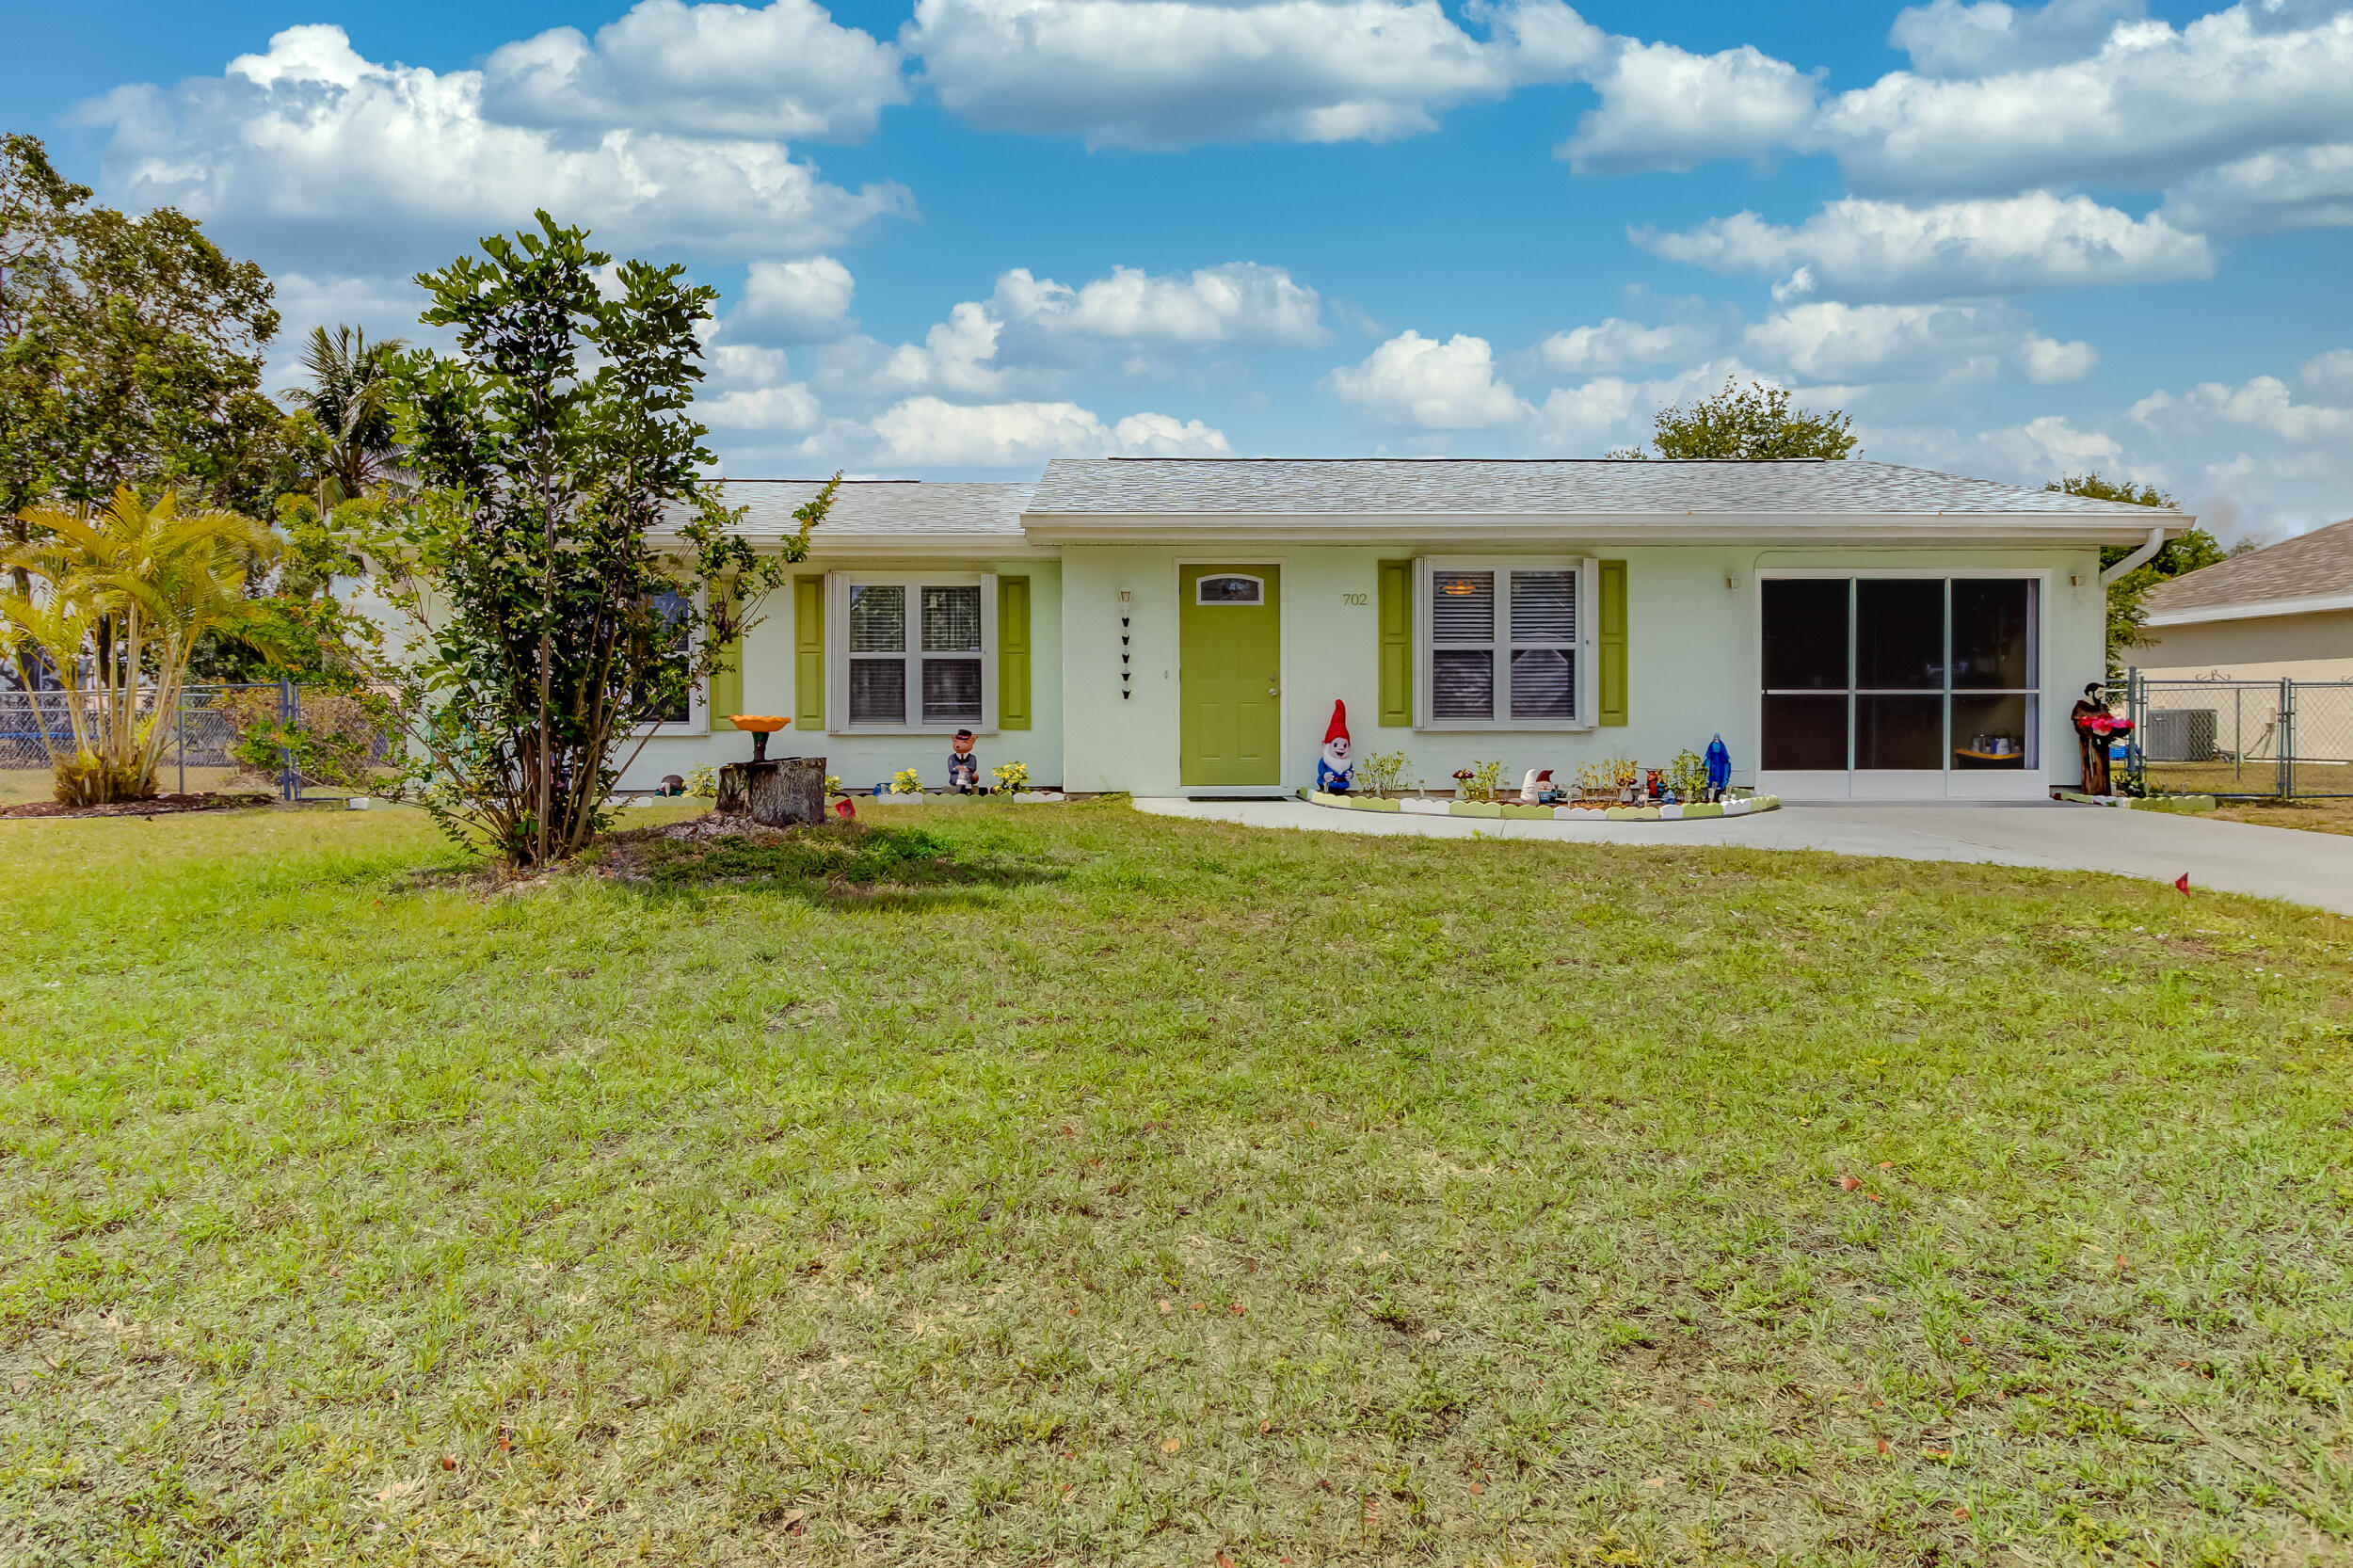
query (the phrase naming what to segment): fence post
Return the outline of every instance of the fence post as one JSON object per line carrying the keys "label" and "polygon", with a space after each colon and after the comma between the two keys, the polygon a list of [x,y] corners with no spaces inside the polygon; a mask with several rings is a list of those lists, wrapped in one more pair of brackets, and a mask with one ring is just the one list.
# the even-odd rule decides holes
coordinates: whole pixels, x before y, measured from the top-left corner
{"label": "fence post", "polygon": [[2139,785],[2141,793],[2146,793],[2145,772],[2145,699],[2137,666],[2128,665],[2126,669],[2125,715],[2131,727],[2125,745],[2125,778]]}
{"label": "fence post", "polygon": [[2282,677],[2281,686],[2277,729],[2280,753],[2278,792],[2282,801],[2293,795],[2294,719],[2293,708],[2295,683],[2292,679]]}
{"label": "fence post", "polygon": [[[291,804],[299,798],[299,783],[291,748],[281,746],[281,798]],[[290,731],[296,717],[294,689],[290,678],[281,676],[279,684],[279,715],[282,732]]]}
{"label": "fence post", "polygon": [[178,776],[178,793],[185,796],[185,743],[184,723],[186,708],[186,688],[182,686],[175,702],[175,725],[174,728]]}

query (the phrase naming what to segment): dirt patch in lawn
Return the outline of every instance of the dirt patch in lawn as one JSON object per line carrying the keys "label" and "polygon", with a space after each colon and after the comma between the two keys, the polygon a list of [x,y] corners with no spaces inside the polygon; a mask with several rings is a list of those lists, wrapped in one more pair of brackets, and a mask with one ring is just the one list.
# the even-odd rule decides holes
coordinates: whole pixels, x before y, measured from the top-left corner
{"label": "dirt patch in lawn", "polygon": [[2353,798],[2264,802],[2224,801],[2213,814],[2217,819],[2312,831],[2353,835]]}
{"label": "dirt patch in lawn", "polygon": [[207,792],[199,793],[168,793],[143,800],[94,806],[74,806],[54,801],[33,801],[0,808],[0,818],[74,818],[143,817],[184,812],[249,808],[273,805],[276,797],[262,793],[222,793]]}

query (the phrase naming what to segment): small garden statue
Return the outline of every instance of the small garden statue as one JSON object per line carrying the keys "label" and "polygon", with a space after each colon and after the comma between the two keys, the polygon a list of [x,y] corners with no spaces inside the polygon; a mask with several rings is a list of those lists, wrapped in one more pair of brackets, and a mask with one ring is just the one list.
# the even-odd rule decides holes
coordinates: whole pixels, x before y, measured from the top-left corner
{"label": "small garden statue", "polygon": [[1344,702],[1337,698],[1318,763],[1316,789],[1321,792],[1341,794],[1349,793],[1353,786],[1352,741],[1347,727]]}
{"label": "small garden statue", "polygon": [[1529,769],[1525,773],[1519,799],[1525,804],[1546,804],[1557,798],[1561,792],[1552,784],[1553,770]]}
{"label": "small garden statue", "polygon": [[1705,775],[1709,800],[1721,801],[1728,791],[1731,763],[1728,749],[1719,732],[1713,737],[1705,754]]}
{"label": "small garden statue", "polygon": [[979,793],[980,760],[974,753],[975,736],[968,728],[959,728],[952,737],[947,788],[949,793]]}
{"label": "small garden statue", "polygon": [[2111,746],[2133,732],[2133,721],[2114,715],[2105,701],[2103,682],[2095,681],[2085,686],[2084,696],[2072,710],[2072,721],[2078,734],[2082,758],[2082,793],[2102,797],[2110,792],[2109,757]]}

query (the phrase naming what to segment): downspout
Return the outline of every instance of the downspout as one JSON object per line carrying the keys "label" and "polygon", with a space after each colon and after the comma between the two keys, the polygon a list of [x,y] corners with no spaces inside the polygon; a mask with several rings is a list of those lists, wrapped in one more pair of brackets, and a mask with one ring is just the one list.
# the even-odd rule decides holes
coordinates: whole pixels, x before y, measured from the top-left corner
{"label": "downspout", "polygon": [[2146,541],[2126,556],[2102,571],[2099,582],[2104,591],[2124,575],[2152,558],[2164,547],[2166,529],[2160,525],[2151,528]]}

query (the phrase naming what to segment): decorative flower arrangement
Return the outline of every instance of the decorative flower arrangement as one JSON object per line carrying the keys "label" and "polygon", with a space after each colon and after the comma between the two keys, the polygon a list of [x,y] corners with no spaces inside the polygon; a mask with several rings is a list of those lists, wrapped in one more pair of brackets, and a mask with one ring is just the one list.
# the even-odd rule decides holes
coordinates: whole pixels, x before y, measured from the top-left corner
{"label": "decorative flower arrangement", "polygon": [[2135,727],[2131,719],[2101,712],[2096,712],[2078,715],[2073,722],[2080,731],[2104,740],[2120,739],[2132,733]]}
{"label": "decorative flower arrangement", "polygon": [[999,792],[1016,793],[1026,790],[1030,782],[1029,772],[1025,763],[1018,761],[1011,761],[995,767],[992,771]]}
{"label": "decorative flower arrangement", "polygon": [[920,795],[922,792],[923,786],[917,769],[911,767],[897,771],[892,777],[891,791],[892,794]]}

